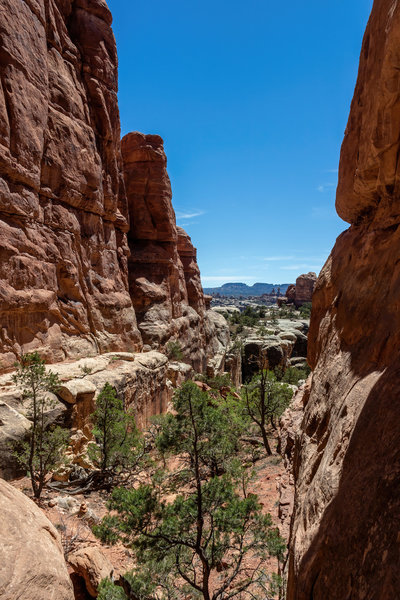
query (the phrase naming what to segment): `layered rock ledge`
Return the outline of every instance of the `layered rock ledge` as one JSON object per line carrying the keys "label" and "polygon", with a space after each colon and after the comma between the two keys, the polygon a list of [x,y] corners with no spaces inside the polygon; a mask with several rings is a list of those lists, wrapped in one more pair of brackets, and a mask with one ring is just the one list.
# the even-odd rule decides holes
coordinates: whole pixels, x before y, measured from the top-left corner
{"label": "layered rock ledge", "polygon": [[[177,385],[193,372],[188,365],[177,363],[173,369],[166,356],[156,351],[145,353],[110,353],[73,362],[65,362],[51,365],[47,368],[58,375],[62,384],[55,399],[55,407],[47,417],[48,421],[58,423],[69,428],[71,432],[70,448],[67,457],[73,463],[87,468],[87,444],[92,440],[90,416],[94,410],[96,397],[107,382],[115,388],[125,407],[134,414],[138,427],[146,427],[151,416],[165,412],[173,393],[173,384]],[[18,474],[18,467],[10,447],[10,442],[23,439],[30,426],[28,406],[12,381],[11,374],[0,376],[0,476],[10,480]]]}

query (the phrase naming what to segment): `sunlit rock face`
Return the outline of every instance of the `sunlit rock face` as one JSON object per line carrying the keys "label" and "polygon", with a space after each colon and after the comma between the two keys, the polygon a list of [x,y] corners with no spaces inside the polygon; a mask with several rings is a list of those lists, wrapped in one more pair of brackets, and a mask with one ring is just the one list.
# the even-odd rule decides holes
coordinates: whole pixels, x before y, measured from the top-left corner
{"label": "sunlit rock face", "polygon": [[0,547],[0,597],[4,600],[15,600],[20,597],[26,600],[74,600],[73,587],[67,570],[59,533],[37,505],[20,491],[0,479],[0,509],[1,513],[0,532],[2,543]]}
{"label": "sunlit rock face", "polygon": [[308,358],[313,370],[311,386],[303,398],[304,416],[295,440],[293,463],[295,494],[289,557],[288,600],[373,600],[400,597],[398,518],[400,507],[400,423],[399,416],[400,274],[398,258],[400,251],[398,159],[400,147],[400,4],[391,0],[375,0],[361,51],[359,76],[341,154],[337,206],[339,215],[351,223],[350,228],[340,236],[319,277],[313,298]]}
{"label": "sunlit rock face", "polygon": [[312,303],[313,294],[317,280],[317,276],[314,272],[310,272],[299,276],[296,281],[294,302],[297,308],[307,303]]}
{"label": "sunlit rock face", "polygon": [[196,251],[184,230],[176,226],[175,214],[171,202],[172,197],[171,186],[167,171],[167,161],[163,146],[163,141],[158,135],[146,135],[135,132],[124,137],[122,141],[124,172],[131,226],[128,236],[130,250],[129,267],[129,288],[144,343],[156,348],[166,349],[169,341],[178,341],[185,357],[197,371],[204,371],[206,364],[206,338],[204,322],[205,304],[196,257]]}
{"label": "sunlit rock face", "polygon": [[179,340],[184,358],[200,372],[206,368],[205,304],[195,250],[188,235],[176,225],[162,139],[157,135],[129,134],[122,142],[124,158],[122,162],[117,94],[117,53],[111,26],[111,14],[103,0],[30,0],[4,0],[0,14],[1,47],[0,128],[0,369],[10,368],[21,353],[36,350],[50,363],[113,351],[140,351],[144,343],[163,351],[170,340]]}
{"label": "sunlit rock face", "polygon": [[11,366],[19,352],[37,349],[49,362],[117,349],[138,350],[142,345],[128,289],[128,218],[124,186],[121,174],[120,131],[117,97],[117,57],[109,10],[103,0],[3,0],[0,10],[1,52],[0,121],[0,262],[1,368]]}

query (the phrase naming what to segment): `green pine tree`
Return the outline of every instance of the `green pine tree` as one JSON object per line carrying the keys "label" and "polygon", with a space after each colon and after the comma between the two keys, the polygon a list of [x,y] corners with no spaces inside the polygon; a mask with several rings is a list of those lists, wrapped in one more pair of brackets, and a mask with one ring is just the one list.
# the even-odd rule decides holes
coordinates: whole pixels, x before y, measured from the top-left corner
{"label": "green pine tree", "polygon": [[240,440],[246,425],[230,399],[214,399],[189,381],[174,395],[174,413],[165,415],[156,443],[162,452],[173,456],[180,466],[177,471],[160,470],[152,474],[149,482],[134,489],[116,488],[109,505],[112,512],[94,531],[106,543],[121,541],[135,550],[137,568],[126,577],[131,587],[131,597],[140,600],[163,600],[186,597],[208,600],[267,598],[271,582],[262,568],[264,560],[271,555],[281,557],[285,546],[269,515],[264,515],[257,496],[248,491],[249,477],[238,458],[242,448]]}
{"label": "green pine tree", "polygon": [[47,414],[54,406],[54,401],[47,394],[56,392],[60,384],[57,373],[46,371],[45,362],[38,352],[22,355],[13,378],[14,383],[21,388],[23,398],[29,400],[29,417],[33,423],[29,432],[27,441],[20,442],[15,445],[14,453],[21,465],[26,469],[29,474],[35,499],[39,500],[49,474],[60,466],[63,462],[63,451],[67,446],[69,435],[67,430],[49,425],[46,418]]}
{"label": "green pine tree", "polygon": [[133,415],[128,413],[124,410],[123,402],[117,395],[115,389],[107,382],[100,393],[96,401],[96,408],[91,417],[93,424],[93,434],[97,443],[89,445],[89,455],[93,462],[100,467],[100,479],[109,486],[115,485],[117,482],[127,484],[140,466],[145,453],[144,440],[137,427]]}

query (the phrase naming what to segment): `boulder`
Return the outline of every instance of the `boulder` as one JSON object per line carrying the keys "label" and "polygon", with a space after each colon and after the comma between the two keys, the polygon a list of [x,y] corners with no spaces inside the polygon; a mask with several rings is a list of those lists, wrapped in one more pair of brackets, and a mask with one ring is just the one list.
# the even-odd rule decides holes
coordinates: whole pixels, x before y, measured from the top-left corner
{"label": "boulder", "polygon": [[295,293],[294,302],[296,307],[298,308],[307,303],[311,303],[312,301],[313,294],[317,280],[317,275],[313,272],[309,272],[308,274],[304,274],[299,276],[296,280]]}
{"label": "boulder", "polygon": [[84,548],[80,549],[68,555],[68,562],[78,576],[84,579],[87,591],[91,597],[96,598],[98,594],[98,587],[102,579],[110,578],[113,572],[113,566],[110,562],[104,555],[98,547],[94,546]]}
{"label": "boulder", "polygon": [[72,586],[65,563],[59,534],[41,510],[28,498],[24,494],[0,479],[0,537],[2,541],[0,545],[0,596],[2,600],[15,600],[20,598],[26,600],[75,600]]}
{"label": "boulder", "polygon": [[259,370],[259,363],[260,359],[265,360],[269,369],[274,369],[277,367],[285,368],[290,365],[292,366],[292,357],[300,360],[302,364],[306,363],[307,349],[307,339],[308,325],[307,321],[300,320],[294,321],[286,319],[279,319],[278,323],[274,324],[274,331],[266,336],[261,336],[257,331],[251,330],[249,334],[243,339],[243,378],[247,379]]}
{"label": "boulder", "polygon": [[93,398],[96,391],[96,388],[92,382],[85,378],[81,379],[73,379],[62,384],[57,392],[60,397],[66,402],[71,404],[75,404],[79,400],[84,401],[86,396],[90,399]]}
{"label": "boulder", "polygon": [[190,378],[194,374],[193,370],[191,366],[184,363],[178,362],[170,361],[168,367],[167,376],[170,381],[175,388],[179,387],[185,381]]}
{"label": "boulder", "polygon": [[293,303],[294,303],[296,295],[296,288],[295,284],[290,284],[287,289],[285,294],[288,302]]}
{"label": "boulder", "polygon": [[15,478],[19,475],[24,474],[23,470],[16,459],[13,454],[13,445],[18,442],[24,440],[27,436],[32,424],[29,420],[16,410],[0,400],[0,476],[7,479]]}
{"label": "boulder", "polygon": [[230,338],[229,325],[224,317],[213,310],[208,310],[205,315],[205,330],[207,354],[207,374],[212,377],[225,370],[225,361],[227,348],[229,344]]}

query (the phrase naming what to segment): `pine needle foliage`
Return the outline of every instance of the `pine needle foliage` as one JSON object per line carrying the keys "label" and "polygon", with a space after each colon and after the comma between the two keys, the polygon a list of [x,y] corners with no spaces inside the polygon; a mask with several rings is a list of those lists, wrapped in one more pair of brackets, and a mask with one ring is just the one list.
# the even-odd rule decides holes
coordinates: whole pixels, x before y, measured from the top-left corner
{"label": "pine needle foliage", "polygon": [[36,352],[23,355],[16,365],[16,371],[13,377],[13,382],[22,389],[22,398],[29,401],[28,415],[33,424],[29,431],[27,440],[17,443],[14,448],[14,454],[20,463],[26,470],[30,477],[34,498],[39,499],[50,473],[55,470],[64,462],[63,451],[67,446],[69,435],[67,430],[48,424],[47,413],[53,409],[55,402],[48,394],[57,392],[60,382],[57,374],[46,370],[45,361]]}
{"label": "pine needle foliage", "polygon": [[93,428],[92,432],[97,443],[89,445],[89,455],[93,462],[99,466],[101,479],[109,483],[106,485],[126,484],[130,481],[140,467],[145,454],[144,440],[136,425],[134,415],[125,411],[122,399],[118,397],[115,389],[107,382],[102,389],[96,401],[96,408],[91,417]]}
{"label": "pine needle foliage", "polygon": [[106,543],[115,543],[119,540],[134,549],[137,568],[126,578],[130,581],[131,597],[140,600],[169,600],[187,597],[208,600],[270,598],[271,582],[262,567],[267,556],[283,556],[284,544],[268,513],[264,515],[258,497],[249,491],[250,474],[243,467],[238,457],[241,450],[240,439],[247,424],[242,418],[231,399],[214,399],[191,382],[186,382],[175,395],[173,403],[174,412],[164,416],[155,444],[163,454],[174,458],[179,465],[173,472],[163,469],[154,472],[149,482],[134,489],[118,488],[113,491],[109,507],[112,512],[94,531]]}

